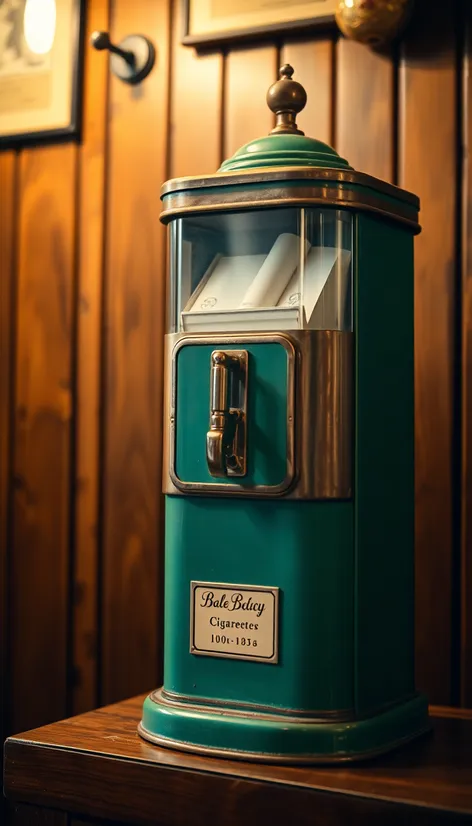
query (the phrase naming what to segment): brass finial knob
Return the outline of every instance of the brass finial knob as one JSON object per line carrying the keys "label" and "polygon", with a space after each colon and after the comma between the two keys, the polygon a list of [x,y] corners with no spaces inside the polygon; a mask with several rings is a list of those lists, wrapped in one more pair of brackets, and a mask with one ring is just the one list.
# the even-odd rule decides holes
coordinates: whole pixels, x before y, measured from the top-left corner
{"label": "brass finial knob", "polygon": [[301,84],[291,78],[295,70],[288,64],[284,64],[279,71],[279,80],[272,84],[267,93],[267,103],[269,107],[276,115],[276,126],[272,129],[270,134],[279,134],[283,133],[305,135],[302,131],[298,129],[296,122],[296,115],[305,107],[307,99],[306,91]]}

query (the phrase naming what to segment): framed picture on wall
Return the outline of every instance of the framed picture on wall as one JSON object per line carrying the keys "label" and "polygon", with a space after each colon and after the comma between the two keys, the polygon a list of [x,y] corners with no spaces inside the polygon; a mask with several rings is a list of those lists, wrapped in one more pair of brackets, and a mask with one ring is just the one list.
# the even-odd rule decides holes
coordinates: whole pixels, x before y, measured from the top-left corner
{"label": "framed picture on wall", "polygon": [[254,39],[280,34],[310,31],[334,23],[334,16],[337,0],[260,0],[182,0],[184,7],[184,28],[182,40],[183,44],[203,47]]}
{"label": "framed picture on wall", "polygon": [[80,120],[81,53],[84,5],[81,0],[0,0],[0,147],[78,135]]}

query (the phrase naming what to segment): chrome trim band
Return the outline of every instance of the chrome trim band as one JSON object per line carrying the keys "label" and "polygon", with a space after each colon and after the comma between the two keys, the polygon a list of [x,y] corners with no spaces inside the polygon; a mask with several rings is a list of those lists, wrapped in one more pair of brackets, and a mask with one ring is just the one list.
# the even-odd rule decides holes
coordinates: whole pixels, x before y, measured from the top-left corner
{"label": "chrome trim band", "polygon": [[388,743],[383,747],[353,754],[340,756],[329,756],[316,754],[306,755],[293,755],[237,751],[229,749],[222,749],[197,745],[156,735],[148,731],[140,722],[137,727],[139,735],[144,739],[156,745],[171,749],[193,753],[205,756],[236,759],[251,762],[256,762],[299,765],[331,764],[331,765],[351,763],[376,757],[394,750],[429,732],[431,728],[430,724],[420,731],[416,731],[411,735]]}
{"label": "chrome trim band", "polygon": [[352,332],[299,330],[290,333],[296,347],[298,357],[295,411],[296,415],[296,454],[297,480],[289,494],[292,499],[350,499],[353,493],[354,389],[354,340]]}
{"label": "chrome trim band", "polygon": [[397,200],[402,201],[419,211],[420,205],[419,198],[414,194],[370,175],[352,170],[310,167],[295,167],[261,167],[256,170],[221,172],[204,176],[190,176],[171,179],[165,182],[161,188],[161,198],[169,194],[186,190],[275,182],[288,182],[297,180],[351,184],[370,188]]}
{"label": "chrome trim band", "polygon": [[332,188],[321,186],[317,188],[293,188],[284,190],[276,189],[261,189],[259,199],[253,190],[237,192],[224,192],[215,195],[195,194],[186,192],[168,196],[168,207],[161,212],[160,220],[165,224],[174,218],[191,214],[269,208],[300,207],[324,207],[341,208],[372,213],[408,226],[416,235],[422,230],[416,219],[411,216],[411,207],[394,209],[390,203],[365,194],[359,199],[359,194],[344,187]]}
{"label": "chrome trim band", "polygon": [[232,700],[231,701],[212,698],[196,697],[166,690],[163,686],[153,691],[149,696],[152,702],[166,704],[170,707],[188,709],[195,711],[212,711],[239,716],[250,716],[263,719],[274,719],[279,720],[281,716],[287,722],[297,722],[307,720],[314,723],[347,722],[357,722],[390,711],[403,702],[414,700],[418,696],[416,692],[396,700],[374,706],[362,713],[356,713],[353,707],[344,709],[328,710],[297,709],[269,706]]}
{"label": "chrome trim band", "polygon": [[203,711],[213,707],[221,714],[221,710],[230,707],[231,715],[238,716],[260,716],[266,719],[283,719],[288,722],[297,722],[307,720],[322,722],[351,722],[360,718],[356,716],[353,708],[347,709],[322,711],[300,710],[282,707],[277,707],[275,715],[275,707],[237,701],[228,701],[211,698],[193,697],[169,691],[162,687],[152,692],[150,696],[151,700],[174,707],[180,707],[197,711]]}

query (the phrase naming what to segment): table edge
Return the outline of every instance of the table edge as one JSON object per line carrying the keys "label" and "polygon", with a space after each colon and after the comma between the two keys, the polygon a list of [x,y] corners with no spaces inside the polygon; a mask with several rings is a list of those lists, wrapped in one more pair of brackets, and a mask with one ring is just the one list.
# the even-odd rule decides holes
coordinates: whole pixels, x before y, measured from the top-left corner
{"label": "table edge", "polygon": [[198,776],[212,777],[218,780],[237,780],[239,784],[266,786],[296,790],[317,794],[327,794],[335,797],[352,798],[390,806],[436,814],[446,813],[451,815],[472,816],[472,801],[469,809],[458,806],[447,806],[432,802],[415,800],[378,793],[331,787],[321,784],[314,784],[301,780],[285,778],[252,776],[238,772],[236,767],[232,765],[230,771],[219,771],[213,767],[179,765],[164,763],[158,763],[145,757],[138,759],[124,755],[113,755],[94,750],[33,741],[16,735],[6,739],[4,746],[4,794],[7,799],[34,803],[41,806],[40,797],[27,791],[18,793],[18,788],[9,783],[9,766],[11,761],[16,762],[17,752],[27,749],[29,751],[66,753],[71,756],[80,755],[91,761],[105,761],[109,764],[132,764],[156,771],[163,770],[177,775],[183,773],[195,775],[198,783]]}

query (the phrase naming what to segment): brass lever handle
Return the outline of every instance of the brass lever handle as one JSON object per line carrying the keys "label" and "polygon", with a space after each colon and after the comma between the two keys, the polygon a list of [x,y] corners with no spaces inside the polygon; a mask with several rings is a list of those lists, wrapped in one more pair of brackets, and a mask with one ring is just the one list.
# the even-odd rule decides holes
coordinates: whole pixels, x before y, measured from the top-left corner
{"label": "brass lever handle", "polygon": [[211,475],[216,477],[235,476],[244,476],[246,472],[246,409],[247,387],[247,351],[225,351],[215,350],[211,356],[210,395],[210,428],[206,437],[206,454],[208,467]]}

